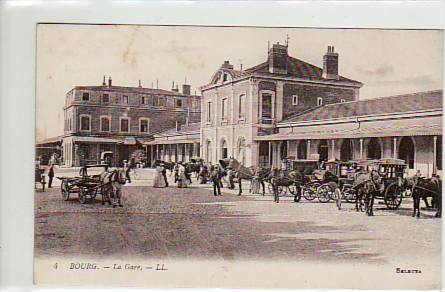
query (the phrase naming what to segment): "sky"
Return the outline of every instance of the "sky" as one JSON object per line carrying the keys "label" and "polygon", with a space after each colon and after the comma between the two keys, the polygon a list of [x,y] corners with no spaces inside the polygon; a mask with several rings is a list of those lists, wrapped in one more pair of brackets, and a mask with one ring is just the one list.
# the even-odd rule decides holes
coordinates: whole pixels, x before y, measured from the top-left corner
{"label": "sky", "polygon": [[63,109],[66,93],[74,87],[84,85],[101,85],[104,75],[112,77],[113,85],[137,87],[140,79],[143,87],[156,87],[156,79],[161,89],[171,89],[172,81],[181,86],[185,81],[192,86],[192,93],[199,92],[199,87],[208,83],[214,73],[226,59],[239,70],[242,63],[244,70],[267,60],[268,43],[284,43],[289,35],[289,55],[321,67],[324,54],[328,45],[333,45],[339,56],[339,74],[361,82],[365,85],[360,89],[360,99],[364,99],[430,90],[443,89],[443,30],[336,29],[292,28],[218,27],[104,25],[39,24],[37,30],[36,141],[63,134]]}

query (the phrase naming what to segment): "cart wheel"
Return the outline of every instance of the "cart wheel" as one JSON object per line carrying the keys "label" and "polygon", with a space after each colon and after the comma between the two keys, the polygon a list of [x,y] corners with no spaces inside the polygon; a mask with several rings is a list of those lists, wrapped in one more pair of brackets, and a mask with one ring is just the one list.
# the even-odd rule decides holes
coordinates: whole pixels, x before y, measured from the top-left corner
{"label": "cart wheel", "polygon": [[293,195],[295,195],[297,191],[297,187],[295,185],[292,185],[288,186],[289,193]]}
{"label": "cart wheel", "polygon": [[355,203],[356,198],[356,194],[354,190],[353,191],[352,186],[344,186],[343,191],[343,192],[346,202],[351,203]]}
{"label": "cart wheel", "polygon": [[85,204],[87,201],[87,197],[86,190],[83,188],[79,188],[78,199],[78,200],[81,204]]}
{"label": "cart wheel", "polygon": [[393,210],[397,210],[400,205],[402,201],[402,190],[400,186],[395,182],[391,184],[386,188],[386,189],[384,197],[384,201],[388,209]]}
{"label": "cart wheel", "polygon": [[62,197],[64,201],[68,201],[69,199],[69,197],[70,193],[68,189],[68,185],[66,181],[63,180],[60,187],[61,187],[61,191]]}
{"label": "cart wheel", "polygon": [[88,192],[89,197],[93,200],[96,198],[98,191],[98,189],[94,189],[96,190],[92,190]]}
{"label": "cart wheel", "polygon": [[284,196],[287,194],[287,188],[282,186],[277,186],[278,194]]}
{"label": "cart wheel", "polygon": [[339,188],[336,188],[334,192],[334,194],[336,199],[336,203],[338,210],[341,210],[342,198],[342,194]]}
{"label": "cart wheel", "polygon": [[317,195],[319,202],[324,203],[325,203],[329,202],[330,198],[330,187],[325,185],[321,185],[317,190]]}
{"label": "cart wheel", "polygon": [[307,200],[310,201],[314,200],[316,197],[317,188],[319,187],[319,184],[312,184],[308,186],[306,186],[304,187],[302,196]]}

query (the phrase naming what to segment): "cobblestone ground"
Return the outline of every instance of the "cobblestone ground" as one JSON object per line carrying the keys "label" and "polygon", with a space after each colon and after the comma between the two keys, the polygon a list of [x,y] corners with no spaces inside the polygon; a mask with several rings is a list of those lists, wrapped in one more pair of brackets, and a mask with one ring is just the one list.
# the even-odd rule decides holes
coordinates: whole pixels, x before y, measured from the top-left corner
{"label": "cobblestone ground", "polygon": [[440,266],[441,258],[441,220],[433,217],[434,211],[422,210],[422,219],[411,218],[411,201],[407,199],[398,211],[385,210],[384,205],[377,204],[374,218],[353,211],[353,204],[344,204],[344,210],[338,211],[333,203],[306,202],[303,198],[300,203],[294,203],[292,197],[283,197],[279,204],[273,203],[271,196],[249,195],[237,196],[235,191],[224,190],[223,196],[213,197],[211,186],[193,185],[186,189],[169,188],[157,189],[150,187],[151,183],[148,178],[124,186],[124,207],[115,209],[102,205],[98,199],[83,205],[77,201],[77,195],[73,194],[69,201],[62,200],[57,182],[54,188],[35,193],[35,256],[83,256],[92,257],[111,256],[115,258],[138,257],[143,258],[241,260],[261,259],[304,260],[319,262],[342,262],[397,263],[411,259],[416,262],[423,262]]}

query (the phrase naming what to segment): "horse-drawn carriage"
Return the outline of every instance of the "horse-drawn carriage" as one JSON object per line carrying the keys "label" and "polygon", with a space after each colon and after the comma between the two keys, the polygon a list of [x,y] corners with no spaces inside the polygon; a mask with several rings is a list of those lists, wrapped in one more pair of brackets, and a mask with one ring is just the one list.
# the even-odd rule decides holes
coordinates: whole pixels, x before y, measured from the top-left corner
{"label": "horse-drawn carriage", "polygon": [[[109,199],[109,196],[112,191],[112,187],[109,182],[112,181],[109,179],[108,181],[104,181],[100,174],[103,173],[108,169],[109,165],[107,164],[99,164],[95,165],[87,165],[82,167],[79,172],[79,176],[73,177],[57,177],[61,182],[61,192],[63,200],[68,201],[71,194],[76,193],[78,194],[78,200],[81,204],[85,204],[89,200],[95,199],[98,194],[102,194],[102,202],[104,205],[104,196]],[[89,174],[88,171],[93,172],[97,172],[94,174]],[[115,179],[120,181],[120,177]],[[116,173],[112,172],[111,175],[113,175]]]}
{"label": "horse-drawn carriage", "polygon": [[360,162],[358,165],[363,167],[364,171],[370,173],[373,169],[377,171],[381,179],[380,185],[380,189],[376,193],[374,198],[383,199],[388,209],[393,210],[398,209],[398,208],[402,202],[403,194],[403,182],[404,178],[405,170],[407,166],[403,160],[399,159],[389,158],[384,159]]}

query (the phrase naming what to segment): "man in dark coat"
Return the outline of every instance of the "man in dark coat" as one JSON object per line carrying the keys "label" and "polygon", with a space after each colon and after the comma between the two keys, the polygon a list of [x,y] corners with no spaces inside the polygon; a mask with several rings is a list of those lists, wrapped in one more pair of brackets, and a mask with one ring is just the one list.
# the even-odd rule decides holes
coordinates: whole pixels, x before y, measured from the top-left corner
{"label": "man in dark coat", "polygon": [[49,169],[48,176],[49,180],[48,184],[48,188],[51,188],[52,187],[52,183],[54,175],[54,164],[51,164]]}
{"label": "man in dark coat", "polygon": [[161,172],[165,182],[167,188],[169,186],[166,173],[166,169],[164,164],[161,164],[162,170]]}
{"label": "man in dark coat", "polygon": [[213,185],[214,196],[221,196],[221,192],[220,188],[221,182],[220,173],[218,167],[211,166],[210,171],[210,175]]}

